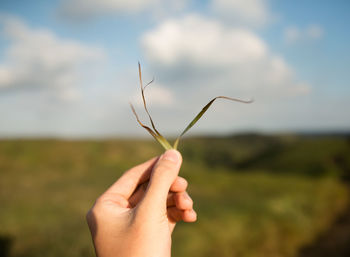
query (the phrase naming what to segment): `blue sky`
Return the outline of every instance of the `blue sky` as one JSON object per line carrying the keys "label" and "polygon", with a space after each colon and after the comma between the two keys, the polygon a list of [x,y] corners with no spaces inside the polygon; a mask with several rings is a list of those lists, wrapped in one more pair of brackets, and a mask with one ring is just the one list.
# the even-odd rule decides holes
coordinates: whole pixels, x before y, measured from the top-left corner
{"label": "blue sky", "polygon": [[1,0],[0,8],[0,136],[61,136],[65,137],[146,135],[145,131],[139,128],[129,108],[129,101],[133,102],[144,120],[138,89],[137,62],[141,61],[145,81],[157,78],[147,91],[150,110],[161,131],[169,135],[177,134],[210,99],[218,94],[247,99],[254,98],[255,102],[249,105],[221,101],[214,104],[192,133],[228,133],[240,131],[262,131],[267,132],[305,130],[346,130],[350,128],[350,69],[350,46],[349,19],[350,2],[345,0],[328,1],[226,0],[197,1],[193,0],[132,0],[128,1],[112,0],[47,0],[29,1]]}

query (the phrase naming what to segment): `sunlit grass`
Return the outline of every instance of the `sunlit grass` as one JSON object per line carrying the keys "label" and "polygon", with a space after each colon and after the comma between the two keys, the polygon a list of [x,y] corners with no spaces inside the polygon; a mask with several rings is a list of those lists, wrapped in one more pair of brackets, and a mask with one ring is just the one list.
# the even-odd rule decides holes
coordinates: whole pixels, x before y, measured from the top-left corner
{"label": "sunlit grass", "polygon": [[[270,156],[270,162],[253,162],[242,170],[230,167],[231,161],[218,166],[217,159],[213,158],[207,161],[208,153],[214,156],[213,151],[220,142],[207,144],[206,139],[187,140],[186,147],[182,148],[184,163],[181,173],[189,182],[189,190],[194,200],[199,220],[194,224],[179,224],[174,236],[174,256],[246,256],[293,256],[301,246],[311,241],[321,231],[328,227],[347,202],[347,192],[345,186],[333,175],[313,176],[295,172],[291,169],[277,172],[278,168],[284,165],[284,160],[290,150],[297,162],[292,162],[288,159],[289,168],[298,164],[303,156],[307,156],[313,144],[302,140],[281,146],[282,152]],[[161,148],[150,141],[113,140],[107,141],[82,141],[28,140],[26,141],[0,141],[0,236],[5,236],[13,239],[12,256],[53,256],[94,256],[90,237],[85,221],[85,214],[97,197],[127,169],[162,152]],[[327,141],[322,144],[316,139],[314,151],[309,159],[315,161],[321,157],[320,163],[328,169],[332,154],[345,153],[347,145],[341,140]],[[247,149],[236,161],[249,160],[249,155],[254,159],[269,148],[257,141],[251,143],[251,150]],[[232,150],[231,139],[225,139],[220,148],[231,153],[224,158],[231,158],[237,150]],[[295,155],[294,147],[307,144],[306,152]],[[275,159],[280,164],[272,172],[268,169]],[[249,140],[245,144],[234,139],[239,149],[239,144],[247,145]],[[332,145],[328,153],[324,149],[328,144]],[[318,148],[322,149],[319,155],[315,153]],[[269,145],[269,139],[265,139],[265,144]]]}

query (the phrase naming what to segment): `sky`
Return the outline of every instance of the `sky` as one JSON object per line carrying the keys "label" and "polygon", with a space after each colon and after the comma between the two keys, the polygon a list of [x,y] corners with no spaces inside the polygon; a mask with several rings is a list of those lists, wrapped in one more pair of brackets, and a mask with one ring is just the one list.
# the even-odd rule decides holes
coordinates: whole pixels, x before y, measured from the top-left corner
{"label": "sky", "polygon": [[262,0],[128,0],[40,0],[34,1],[0,0],[0,137],[78,137],[143,136],[148,134],[137,123],[130,109],[129,102],[133,103],[140,117],[144,122],[148,121],[143,109],[138,77],[138,61],[141,65],[144,83],[156,79],[145,91],[149,109],[157,127],[165,135],[178,135],[208,101],[216,96],[223,95],[247,100],[254,99],[253,103],[245,104],[218,99],[189,133],[196,134],[223,134],[249,132],[337,131],[350,131],[350,15],[350,2],[346,0],[292,1]]}

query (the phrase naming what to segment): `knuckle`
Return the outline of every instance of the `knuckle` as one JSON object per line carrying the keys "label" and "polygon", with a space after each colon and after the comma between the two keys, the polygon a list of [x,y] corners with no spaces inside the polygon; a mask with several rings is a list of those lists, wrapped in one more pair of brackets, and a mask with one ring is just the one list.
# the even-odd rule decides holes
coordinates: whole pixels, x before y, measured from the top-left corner
{"label": "knuckle", "polygon": [[90,219],[91,221],[91,214],[92,216],[91,211],[91,209],[86,213],[85,218],[88,224],[89,224]]}
{"label": "knuckle", "polygon": [[181,197],[178,196],[180,195],[176,195],[174,201],[175,199],[175,204],[177,207],[181,207]]}
{"label": "knuckle", "polygon": [[104,197],[103,196],[99,196],[95,201],[93,205],[89,210],[86,215],[86,218],[87,220],[92,218],[96,216],[96,214],[98,214],[100,209],[101,209],[102,202],[104,201]]}
{"label": "knuckle", "polygon": [[96,199],[94,204],[92,208],[93,209],[97,209],[99,205],[101,205],[105,199],[104,195],[99,196],[97,199]]}
{"label": "knuckle", "polygon": [[187,209],[193,209],[193,201],[191,199],[189,202],[189,208]]}
{"label": "knuckle", "polygon": [[188,192],[186,192],[182,195],[183,199],[185,199],[185,200],[190,202],[193,203],[193,201],[191,197],[186,193]]}
{"label": "knuckle", "polygon": [[175,198],[176,206],[182,209],[192,209],[193,207],[193,200],[189,197],[188,197],[187,193],[178,193]]}
{"label": "knuckle", "polygon": [[95,218],[94,210],[92,207],[86,214],[85,216],[86,220],[87,223],[90,228],[94,227],[93,226],[93,222],[94,224]]}

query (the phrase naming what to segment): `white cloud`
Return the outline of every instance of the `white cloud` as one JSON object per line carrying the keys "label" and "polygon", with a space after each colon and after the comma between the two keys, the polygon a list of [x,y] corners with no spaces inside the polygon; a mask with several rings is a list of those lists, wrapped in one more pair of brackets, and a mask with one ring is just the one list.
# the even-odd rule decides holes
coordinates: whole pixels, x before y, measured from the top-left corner
{"label": "white cloud", "polygon": [[157,120],[167,121],[166,128],[173,133],[180,129],[178,124],[186,125],[203,106],[214,96],[223,95],[248,99],[252,97],[256,100],[250,105],[224,103],[220,101],[214,104],[213,110],[207,112],[197,131],[219,130],[223,128],[229,131],[234,128],[246,128],[260,123],[266,125],[269,121],[274,123],[275,112],[284,113],[284,102],[295,102],[295,97],[303,96],[310,93],[310,86],[306,83],[297,79],[292,69],[282,57],[273,53],[259,36],[250,30],[241,28],[227,26],[219,22],[196,15],[190,15],[184,18],[168,20],[143,35],[141,42],[149,70],[155,71],[156,79],[166,88],[170,88],[178,105],[174,106],[169,110],[151,110],[157,116]]}
{"label": "white cloud", "polygon": [[143,38],[143,45],[149,58],[154,62],[170,66],[178,63],[186,59],[187,62],[192,62],[192,65],[209,66],[225,66],[232,63],[242,63],[261,58],[266,54],[266,46],[261,40],[248,30],[242,29],[228,29],[224,27],[218,22],[208,21],[193,15],[181,20],[171,20],[162,24],[155,30],[146,34]]}
{"label": "white cloud", "polygon": [[6,18],[2,20],[3,32],[3,36],[9,40],[9,45],[4,54],[5,57],[0,64],[0,89],[5,90],[45,89],[56,90],[63,100],[72,100],[78,97],[78,93],[75,87],[79,84],[81,77],[81,73],[86,67],[86,62],[102,60],[105,57],[103,51],[97,48],[84,45],[75,41],[59,38],[49,30],[41,29],[33,29],[27,26],[24,22],[14,18]]}
{"label": "white cloud", "polygon": [[[172,85],[177,82],[186,83],[194,86],[209,86],[214,92],[218,89],[229,93],[233,90],[243,92],[263,92],[272,91],[276,94],[286,95],[297,87],[292,70],[282,58],[271,53],[264,41],[255,34],[247,29],[226,27],[218,22],[206,19],[196,15],[192,15],[183,19],[166,21],[155,29],[145,34],[142,39],[142,45],[147,59],[161,75],[164,80],[160,82]],[[234,89],[230,86],[234,84]]]}
{"label": "white cloud", "polygon": [[67,88],[63,90],[61,90],[60,94],[60,98],[65,101],[74,101],[80,98],[80,95],[78,90],[74,88]]}
{"label": "white cloud", "polygon": [[159,12],[170,11],[175,11],[182,10],[187,4],[188,0],[169,0],[165,1],[159,0],[127,0],[129,1],[121,0],[62,0],[59,9],[59,13],[66,17],[73,19],[87,19],[97,17],[102,15],[111,14],[127,15],[131,14],[135,14],[146,11],[149,11],[153,14],[159,14]]}
{"label": "white cloud", "polygon": [[307,34],[309,38],[313,39],[317,39],[322,38],[322,37],[324,33],[323,29],[318,25],[309,25],[306,29],[306,34]]}
{"label": "white cloud", "polygon": [[306,42],[312,40],[316,40],[322,38],[324,34],[324,32],[323,28],[318,25],[312,24],[314,25],[308,25],[308,26],[304,28],[300,28],[293,26],[287,27],[284,32],[284,38],[287,43],[291,44],[299,42]]}
{"label": "white cloud", "polygon": [[272,17],[272,15],[269,9],[267,0],[212,0],[211,5],[214,11],[221,15],[227,20],[231,21],[250,25],[259,26],[263,25],[270,21]]}
{"label": "white cloud", "polygon": [[295,42],[299,39],[301,35],[299,34],[301,33],[299,29],[295,27],[289,27],[285,29],[284,34],[285,40],[290,43]]}

